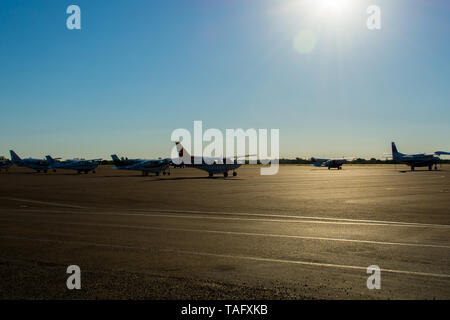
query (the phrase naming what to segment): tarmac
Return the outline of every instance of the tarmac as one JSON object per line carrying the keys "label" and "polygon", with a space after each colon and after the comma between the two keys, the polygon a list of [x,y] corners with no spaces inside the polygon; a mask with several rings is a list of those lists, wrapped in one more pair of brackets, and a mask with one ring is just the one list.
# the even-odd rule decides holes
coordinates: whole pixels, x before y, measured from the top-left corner
{"label": "tarmac", "polygon": [[[46,174],[16,167],[0,172],[0,299],[301,299],[450,299],[450,166],[444,165],[437,171],[428,172],[427,168],[411,172],[403,165],[345,165],[341,171],[307,166],[283,165],[276,176],[261,176],[259,166],[242,166],[235,177],[208,177],[205,172],[191,168],[171,169],[171,176],[143,176],[138,172],[112,170],[110,166],[100,166],[95,175],[60,170]],[[81,268],[81,290],[69,290],[66,285],[67,269],[72,264]],[[381,269],[381,289],[369,289],[367,268],[374,265]]]}

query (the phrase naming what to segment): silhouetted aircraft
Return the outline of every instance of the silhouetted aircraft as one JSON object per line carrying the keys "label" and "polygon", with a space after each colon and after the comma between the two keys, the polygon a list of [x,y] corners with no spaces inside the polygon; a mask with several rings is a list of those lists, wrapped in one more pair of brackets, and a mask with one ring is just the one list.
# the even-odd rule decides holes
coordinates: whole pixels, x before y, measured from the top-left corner
{"label": "silhouetted aircraft", "polygon": [[154,173],[157,177],[162,171],[163,175],[170,175],[170,171],[166,171],[170,166],[172,162],[170,158],[162,159],[147,160],[143,159],[119,159],[116,154],[111,156],[115,165],[112,169],[122,170],[126,170],[141,171],[143,175],[147,175],[150,173]]}
{"label": "silhouetted aircraft", "polygon": [[312,165],[318,167],[328,167],[329,171],[332,168],[336,168],[339,170],[343,169],[342,168],[342,165],[348,162],[348,159],[343,158],[335,159],[328,159],[314,158],[315,157],[311,158],[312,163],[313,161]]}
{"label": "silhouetted aircraft", "polygon": [[15,164],[20,167],[25,167],[36,170],[37,172],[41,172],[42,170],[45,174],[49,168],[49,163],[47,160],[41,159],[36,159],[32,158],[22,159],[12,150],[10,150],[11,158],[12,163]]}
{"label": "silhouetted aircraft", "polygon": [[78,159],[73,159],[62,161],[57,161],[48,155],[46,158],[49,163],[49,168],[56,170],[56,169],[73,170],[77,171],[79,174],[83,171],[86,175],[90,170],[95,174],[95,169],[99,166],[99,162],[103,159],[94,159],[90,160]]}
{"label": "silhouetted aircraft", "polygon": [[236,161],[239,158],[249,157],[250,155],[239,156],[231,158],[206,157],[196,156],[191,156],[184,148],[180,142],[176,142],[176,145],[179,156],[178,162],[183,165],[187,167],[191,167],[199,169],[208,172],[210,178],[215,174],[222,174],[226,177],[228,177],[228,172],[232,170],[233,172],[233,176],[237,175],[236,169],[242,165]]}
{"label": "silhouetted aircraft", "polygon": [[450,153],[442,151],[437,151],[433,154],[424,154],[426,153],[418,154],[405,154],[398,152],[398,151],[394,141],[391,145],[392,147],[392,155],[393,159],[400,162],[409,165],[412,171],[414,171],[415,167],[427,167],[431,171],[434,165],[435,170],[437,170],[437,164],[441,161],[439,156],[444,155],[450,155]]}

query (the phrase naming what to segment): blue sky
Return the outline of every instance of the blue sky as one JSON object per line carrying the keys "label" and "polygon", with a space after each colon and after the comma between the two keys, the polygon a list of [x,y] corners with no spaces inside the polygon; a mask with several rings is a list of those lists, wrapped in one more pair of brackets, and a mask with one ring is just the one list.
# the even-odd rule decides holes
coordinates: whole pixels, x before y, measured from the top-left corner
{"label": "blue sky", "polygon": [[[193,120],[203,120],[204,128],[280,128],[280,152],[283,157],[340,156],[379,157],[389,150],[390,141],[395,140],[401,152],[431,152],[437,150],[450,150],[450,19],[449,1],[417,0],[348,0],[347,10],[334,10],[314,7],[312,0],[245,0],[213,1],[209,0],[123,1],[84,0],[34,1],[2,0],[0,5],[0,155],[8,156],[10,147],[25,156],[42,157],[47,154],[62,157],[108,157],[112,153],[141,157],[168,156],[172,147],[170,136],[175,128],[193,129]],[[73,3],[81,7],[82,30],[66,29],[66,8]],[[381,8],[382,30],[368,31],[366,7],[376,3]],[[315,39],[315,47],[304,54],[295,50],[294,39],[305,30]]]}

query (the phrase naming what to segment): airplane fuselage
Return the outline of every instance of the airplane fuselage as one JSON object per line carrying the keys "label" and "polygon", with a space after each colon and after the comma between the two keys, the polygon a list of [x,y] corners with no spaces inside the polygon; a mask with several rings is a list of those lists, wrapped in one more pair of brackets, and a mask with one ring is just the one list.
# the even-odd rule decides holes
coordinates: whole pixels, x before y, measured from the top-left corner
{"label": "airplane fuselage", "polygon": [[37,171],[38,172],[42,171],[45,172],[49,169],[49,165],[48,161],[40,159],[34,159],[31,158],[27,159],[23,159],[19,161],[13,161],[13,163],[20,167],[26,167]]}
{"label": "airplane fuselage", "polygon": [[229,160],[227,164],[227,159],[222,159],[221,164],[217,161],[212,161],[214,160],[209,161],[202,158],[202,159],[195,157],[191,157],[190,163],[183,162],[183,166],[199,169],[207,172],[211,175],[216,174],[225,174],[229,171],[235,170],[239,168],[242,164],[236,162],[238,161],[233,161],[233,163],[229,163]]}
{"label": "airplane fuselage", "polygon": [[[432,154],[427,154],[423,153],[419,154],[405,154],[398,152],[397,148],[394,142],[391,143],[393,160],[394,160],[407,165],[411,167],[411,171],[414,171],[414,167],[427,167],[431,171],[433,167],[437,170],[437,165],[440,161],[440,158]],[[447,152],[439,152],[444,154]]]}
{"label": "airplane fuselage", "polygon": [[[148,175],[149,173],[153,173],[157,175],[162,172],[166,175],[166,170],[170,167],[171,162],[167,159],[150,160],[138,159],[130,159],[118,160],[118,158],[114,159],[113,156],[113,161],[115,165],[114,169],[120,170],[141,171],[143,175]],[[171,172],[167,172],[168,176]]]}
{"label": "airplane fuselage", "polygon": [[74,162],[66,162],[56,163],[49,166],[49,168],[55,169],[74,170],[80,172],[86,172],[93,171],[99,166],[99,162],[87,161],[76,161]]}
{"label": "airplane fuselage", "polygon": [[315,158],[311,158],[311,162],[312,161],[314,166],[319,167],[328,167],[328,169],[335,168],[339,170],[343,169],[342,168],[342,165],[348,162],[346,159],[325,159]]}
{"label": "airplane fuselage", "polygon": [[417,167],[433,167],[431,166],[436,165],[440,162],[440,158],[432,155],[427,155],[419,154],[417,155],[405,155],[394,157],[394,160],[396,160],[409,166],[412,168]]}

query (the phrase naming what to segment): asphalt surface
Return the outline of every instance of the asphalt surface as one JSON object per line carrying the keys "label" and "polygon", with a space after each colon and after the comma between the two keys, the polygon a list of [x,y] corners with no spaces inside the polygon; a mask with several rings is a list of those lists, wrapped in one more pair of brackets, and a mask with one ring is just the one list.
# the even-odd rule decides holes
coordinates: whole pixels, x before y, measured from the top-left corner
{"label": "asphalt surface", "polygon": [[[171,176],[143,177],[137,172],[120,172],[107,166],[99,168],[96,174],[81,175],[62,171],[36,174],[25,168],[11,168],[9,173],[0,172],[0,299],[352,299],[450,299],[450,166],[444,166],[438,171],[429,172],[425,170],[410,172],[404,166],[347,166],[341,171],[305,166],[281,166],[279,175],[262,177],[257,166],[240,167],[237,177],[207,179],[205,172],[193,169],[171,169]],[[68,265],[78,265],[81,269],[81,290],[68,290],[66,285]],[[366,283],[368,276],[366,268],[374,264],[381,268],[381,289],[368,290]]]}

